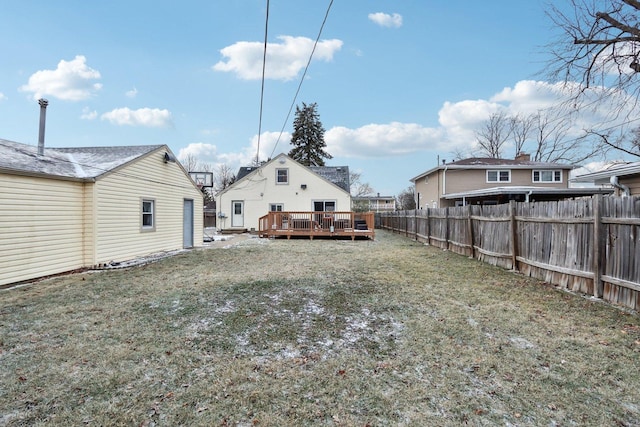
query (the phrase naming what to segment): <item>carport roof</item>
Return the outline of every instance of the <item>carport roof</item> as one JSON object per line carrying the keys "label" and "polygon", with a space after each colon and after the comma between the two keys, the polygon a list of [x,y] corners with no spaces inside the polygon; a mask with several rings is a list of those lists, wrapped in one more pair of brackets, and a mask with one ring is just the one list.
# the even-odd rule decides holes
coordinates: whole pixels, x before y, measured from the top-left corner
{"label": "carport roof", "polygon": [[520,194],[524,195],[528,194],[533,195],[554,195],[566,197],[575,197],[590,196],[596,194],[610,194],[614,191],[612,189],[592,188],[550,188],[526,186],[511,186],[507,187],[495,187],[470,191],[446,194],[442,196],[445,199],[452,200],[466,198],[482,197],[502,195],[507,195]]}

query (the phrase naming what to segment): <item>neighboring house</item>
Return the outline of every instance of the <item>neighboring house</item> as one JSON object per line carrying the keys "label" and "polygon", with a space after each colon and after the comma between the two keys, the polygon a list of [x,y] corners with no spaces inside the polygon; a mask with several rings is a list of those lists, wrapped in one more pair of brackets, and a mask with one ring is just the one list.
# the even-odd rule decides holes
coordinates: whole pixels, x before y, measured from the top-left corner
{"label": "neighboring house", "polygon": [[394,196],[381,196],[379,192],[376,196],[353,197],[353,209],[357,211],[370,211],[378,213],[381,212],[388,212],[396,210],[396,200]]}
{"label": "neighboring house", "polygon": [[610,193],[610,190],[581,188],[569,188],[569,173],[575,166],[553,163],[531,162],[528,155],[521,154],[516,159],[470,158],[440,165],[410,179],[415,184],[416,206],[420,209],[425,208],[459,206],[471,204],[496,204],[507,203],[511,200],[522,201],[535,201],[558,200],[573,197],[589,196],[598,193]]}
{"label": "neighboring house", "polygon": [[621,163],[610,165],[607,169],[596,172],[581,175],[572,179],[572,182],[591,183],[609,188],[613,188],[616,195],[640,195],[640,162],[634,162],[630,163]]}
{"label": "neighboring house", "polygon": [[215,199],[218,212],[217,227],[221,230],[241,231],[248,230],[259,230],[259,218],[271,211],[298,211],[302,212],[323,211],[351,211],[351,197],[349,191],[349,170],[347,166],[329,167],[306,167],[284,154],[279,155],[258,167],[245,167],[241,168],[234,183],[216,194]]}
{"label": "neighboring house", "polygon": [[202,194],[166,145],[80,148],[43,148],[40,155],[38,147],[0,139],[0,255],[0,285],[8,284],[73,270],[127,260],[163,251],[175,250],[200,245],[203,240],[202,214],[203,202]]}

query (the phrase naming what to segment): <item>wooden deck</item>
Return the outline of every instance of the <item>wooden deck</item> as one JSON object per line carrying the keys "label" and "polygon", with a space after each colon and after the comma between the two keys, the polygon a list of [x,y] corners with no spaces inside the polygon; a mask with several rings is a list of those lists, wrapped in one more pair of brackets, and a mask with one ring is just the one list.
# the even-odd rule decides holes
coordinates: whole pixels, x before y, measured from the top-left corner
{"label": "wooden deck", "polygon": [[343,238],[349,238],[353,240],[360,238],[374,239],[375,235],[374,226],[374,212],[363,213],[326,211],[295,212],[289,211],[287,212],[270,212],[259,219],[259,234],[263,237],[303,237],[308,237],[312,239],[316,237]]}

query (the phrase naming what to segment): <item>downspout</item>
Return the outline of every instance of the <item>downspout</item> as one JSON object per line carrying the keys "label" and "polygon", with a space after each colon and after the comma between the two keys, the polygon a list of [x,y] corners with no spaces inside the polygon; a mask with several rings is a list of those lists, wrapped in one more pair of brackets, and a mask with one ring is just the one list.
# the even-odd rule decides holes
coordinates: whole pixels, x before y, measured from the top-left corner
{"label": "downspout", "polygon": [[528,191],[525,195],[525,202],[528,203],[529,203],[531,194],[533,193],[533,190]]}
{"label": "downspout", "polygon": [[[448,166],[446,164],[443,171],[442,190],[442,196],[446,195],[446,174]],[[440,201],[438,201],[439,203],[439,208],[440,206]]]}
{"label": "downspout", "polygon": [[629,197],[630,195],[630,190],[628,186],[619,183],[618,178],[618,176],[611,176],[610,179],[610,184],[614,187],[618,189],[623,191],[622,197]]}

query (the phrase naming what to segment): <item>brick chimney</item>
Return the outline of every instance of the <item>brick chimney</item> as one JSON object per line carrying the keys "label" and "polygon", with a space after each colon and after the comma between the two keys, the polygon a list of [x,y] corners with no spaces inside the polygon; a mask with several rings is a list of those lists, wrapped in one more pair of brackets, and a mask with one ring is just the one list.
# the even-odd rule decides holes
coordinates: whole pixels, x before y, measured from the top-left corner
{"label": "brick chimney", "polygon": [[46,109],[48,105],[48,100],[42,98],[38,100],[38,102],[41,108],[40,109],[39,135],[38,142],[38,156],[44,156],[44,139],[45,133],[46,113]]}
{"label": "brick chimney", "polygon": [[530,161],[530,154],[524,153],[525,152],[520,152],[515,156],[515,160],[518,161]]}

